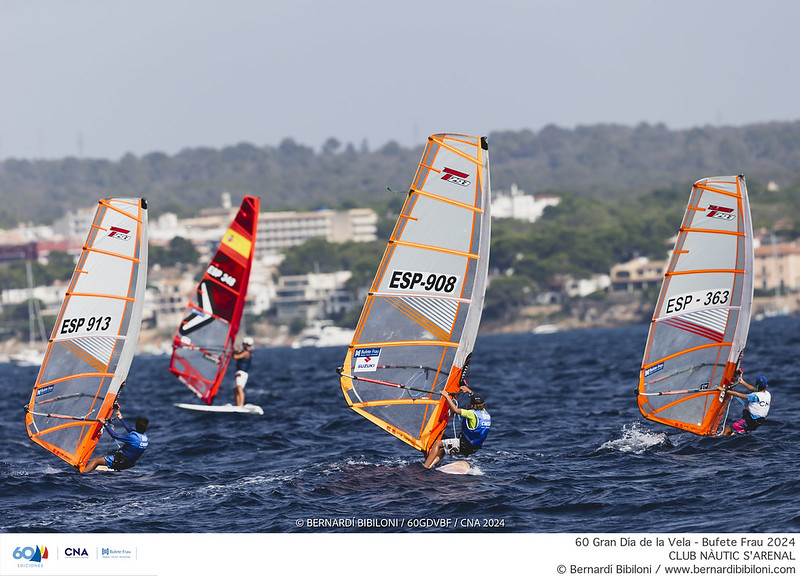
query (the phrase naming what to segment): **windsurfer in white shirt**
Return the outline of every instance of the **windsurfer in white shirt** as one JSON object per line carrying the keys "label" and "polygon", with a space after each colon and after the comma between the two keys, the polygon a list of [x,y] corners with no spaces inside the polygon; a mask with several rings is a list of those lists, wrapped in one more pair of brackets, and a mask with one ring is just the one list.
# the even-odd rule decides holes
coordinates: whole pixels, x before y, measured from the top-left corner
{"label": "windsurfer in white shirt", "polygon": [[233,357],[236,362],[236,368],[234,390],[234,398],[236,406],[243,406],[245,402],[245,394],[244,389],[248,379],[248,374],[251,362],[251,351],[254,344],[253,338],[249,337],[245,337],[242,341],[242,349],[234,349]]}
{"label": "windsurfer in white shirt", "polygon": [[756,385],[753,386],[745,382],[740,375],[737,381],[750,391],[749,393],[744,393],[731,390],[727,390],[727,393],[747,401],[748,402],[743,412],[742,418],[725,427],[722,434],[727,435],[748,433],[758,428],[764,421],[769,411],[771,399],[771,394],[767,390],[768,384],[766,376],[759,376],[756,381]]}

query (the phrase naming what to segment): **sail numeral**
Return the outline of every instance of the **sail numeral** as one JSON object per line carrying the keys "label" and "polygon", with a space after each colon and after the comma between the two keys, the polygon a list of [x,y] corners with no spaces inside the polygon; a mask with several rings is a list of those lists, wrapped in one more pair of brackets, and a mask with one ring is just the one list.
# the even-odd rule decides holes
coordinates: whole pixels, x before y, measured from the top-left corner
{"label": "sail numeral", "polygon": [[697,310],[704,307],[725,305],[729,303],[730,290],[712,290],[710,291],[700,292],[693,294],[684,294],[671,298],[667,301],[664,314],[673,314],[679,312],[685,312],[691,310]]}
{"label": "sail numeral", "polygon": [[729,291],[727,290],[721,291],[716,291],[706,293],[706,298],[704,302],[705,306],[712,305],[724,304],[728,302]]}
{"label": "sail numeral", "polygon": [[236,279],[227,273],[221,270],[217,267],[215,265],[211,264],[208,268],[207,272],[211,277],[216,279],[230,287],[234,287],[236,283]]}
{"label": "sail numeral", "polygon": [[693,300],[693,296],[689,293],[688,295],[680,296],[672,298],[668,300],[666,309],[666,313],[669,314],[680,311],[686,308]]}
{"label": "sail numeral", "polygon": [[99,317],[79,318],[68,318],[63,321],[60,333],[63,334],[69,334],[77,332],[82,329],[86,331],[103,331],[108,330],[111,324],[111,317],[107,316],[101,316]]}
{"label": "sail numeral", "polygon": [[458,281],[458,277],[454,275],[438,274],[432,273],[425,275],[425,273],[397,270],[392,273],[388,288],[395,289],[411,290],[420,289],[429,292],[439,292],[452,293],[454,290]]}

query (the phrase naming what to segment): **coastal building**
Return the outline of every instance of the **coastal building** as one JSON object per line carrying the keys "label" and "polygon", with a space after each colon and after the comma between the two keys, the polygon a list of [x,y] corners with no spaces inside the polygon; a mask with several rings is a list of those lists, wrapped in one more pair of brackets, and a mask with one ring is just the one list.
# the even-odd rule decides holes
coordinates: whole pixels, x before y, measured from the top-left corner
{"label": "coastal building", "polygon": [[612,266],[610,272],[611,292],[631,292],[640,291],[649,288],[657,288],[661,285],[668,262],[666,260],[652,261],[645,257],[641,257]]}
{"label": "coastal building", "polygon": [[355,242],[371,242],[377,239],[377,214],[371,209],[362,208],[340,211],[324,209],[310,212],[261,212],[259,219],[259,229],[256,238],[256,255],[266,255],[279,253],[287,248],[301,244],[311,238],[323,238],[332,243]]}
{"label": "coastal building", "polygon": [[565,280],[563,289],[567,296],[571,298],[583,298],[597,292],[607,291],[611,284],[611,280],[610,276],[606,274],[595,275],[590,278],[583,279],[569,278]]}
{"label": "coastal building", "polygon": [[510,218],[534,222],[540,218],[547,207],[558,205],[560,201],[560,197],[549,195],[536,197],[533,195],[525,193],[518,188],[516,184],[512,184],[509,193],[498,192],[492,200],[491,213],[493,218]]}
{"label": "coastal building", "polygon": [[278,279],[274,304],[277,318],[286,321],[301,319],[307,322],[316,319],[324,319],[333,314],[352,309],[357,304],[354,299],[345,289],[345,284],[352,275],[350,271],[340,271],[332,273],[308,274],[301,275],[283,276]]}
{"label": "coastal building", "polygon": [[781,293],[800,290],[800,246],[795,243],[774,243],[770,244],[762,244],[754,249],[754,289],[768,290],[778,288]]}

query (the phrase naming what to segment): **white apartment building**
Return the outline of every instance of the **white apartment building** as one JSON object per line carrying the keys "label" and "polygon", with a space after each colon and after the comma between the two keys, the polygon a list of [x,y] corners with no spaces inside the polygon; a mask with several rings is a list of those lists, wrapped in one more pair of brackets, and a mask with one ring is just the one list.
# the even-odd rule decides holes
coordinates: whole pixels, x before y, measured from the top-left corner
{"label": "white apartment building", "polygon": [[558,205],[561,199],[556,196],[541,196],[537,198],[532,195],[526,194],[518,188],[516,184],[512,184],[509,194],[499,193],[493,198],[491,208],[492,217],[497,218],[510,218],[534,222],[542,216],[546,207]]}
{"label": "white apartment building", "polygon": [[296,275],[292,276],[282,276],[276,288],[275,307],[278,320],[285,320],[303,319],[307,322],[316,319],[324,319],[335,313],[351,309],[356,305],[352,298],[344,289],[344,285],[352,275],[350,271],[340,271],[332,273]]}
{"label": "white apartment building", "polygon": [[277,254],[287,248],[301,244],[311,238],[323,238],[332,243],[341,243],[349,241],[360,242],[369,242],[377,239],[377,215],[373,210],[363,208],[338,211],[324,209],[310,212],[262,212],[259,217],[259,227],[256,239],[256,255]]}

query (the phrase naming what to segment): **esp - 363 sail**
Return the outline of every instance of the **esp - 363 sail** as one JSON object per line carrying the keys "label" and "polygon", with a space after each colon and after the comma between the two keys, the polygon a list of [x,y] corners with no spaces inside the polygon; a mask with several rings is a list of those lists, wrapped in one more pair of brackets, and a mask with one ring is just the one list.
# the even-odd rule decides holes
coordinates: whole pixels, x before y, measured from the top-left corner
{"label": "esp - 363 sail", "polygon": [[744,176],[706,178],[695,183],[661,289],[652,321],[640,371],[638,403],[642,414],[649,419],[701,435],[713,435],[718,429],[730,397],[716,387],[731,385],[747,339],[753,290],[753,259],[752,226]]}

